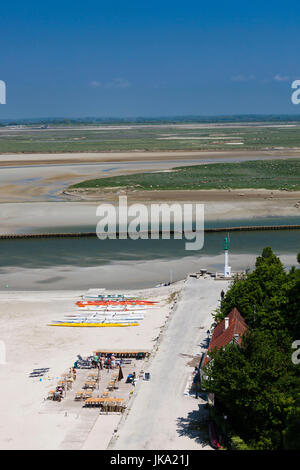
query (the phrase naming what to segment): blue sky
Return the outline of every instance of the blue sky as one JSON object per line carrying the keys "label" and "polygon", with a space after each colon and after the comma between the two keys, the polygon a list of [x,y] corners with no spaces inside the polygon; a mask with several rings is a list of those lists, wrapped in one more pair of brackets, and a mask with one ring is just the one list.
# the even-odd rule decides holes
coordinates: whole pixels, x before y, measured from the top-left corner
{"label": "blue sky", "polygon": [[7,86],[7,105],[0,105],[0,118],[43,117],[68,116],[72,117],[89,116],[107,117],[240,114],[257,113],[272,114],[276,113],[300,114],[300,106],[291,105],[291,81],[300,78],[299,54],[300,36],[300,3],[295,1],[275,3],[225,1],[219,2],[153,0],[149,1],[78,1],[43,1],[17,1],[1,5],[0,22],[1,59],[0,64],[0,79],[5,81]]}

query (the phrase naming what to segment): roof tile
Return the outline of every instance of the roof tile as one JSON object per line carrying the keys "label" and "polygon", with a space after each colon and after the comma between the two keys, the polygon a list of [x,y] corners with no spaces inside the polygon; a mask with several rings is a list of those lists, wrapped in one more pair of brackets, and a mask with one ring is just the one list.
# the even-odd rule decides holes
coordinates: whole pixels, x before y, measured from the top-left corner
{"label": "roof tile", "polygon": [[242,336],[247,329],[247,325],[244,319],[241,315],[236,307],[228,314],[228,326],[225,330],[225,319],[222,320],[214,329],[212,337],[204,360],[203,366],[207,364],[210,360],[208,353],[216,348],[218,349],[224,347],[234,339],[234,335],[237,334],[239,335],[238,339],[238,343],[241,344]]}

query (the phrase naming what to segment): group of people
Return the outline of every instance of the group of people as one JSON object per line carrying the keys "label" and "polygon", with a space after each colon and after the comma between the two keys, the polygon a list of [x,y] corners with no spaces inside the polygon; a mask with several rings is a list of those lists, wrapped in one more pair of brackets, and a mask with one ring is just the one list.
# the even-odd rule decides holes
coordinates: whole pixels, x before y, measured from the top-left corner
{"label": "group of people", "polygon": [[92,361],[92,365],[94,368],[107,369],[115,369],[117,366],[116,359],[113,353],[109,353],[106,357],[104,356],[100,356],[100,357],[96,355],[94,356]]}
{"label": "group of people", "polygon": [[[58,385],[56,386],[55,392],[53,396],[53,400],[56,401],[61,401],[63,397],[63,393],[67,386],[67,383],[64,384]],[[70,374],[70,376],[73,380],[74,382],[76,379],[76,371],[75,367],[71,367],[69,372]]]}

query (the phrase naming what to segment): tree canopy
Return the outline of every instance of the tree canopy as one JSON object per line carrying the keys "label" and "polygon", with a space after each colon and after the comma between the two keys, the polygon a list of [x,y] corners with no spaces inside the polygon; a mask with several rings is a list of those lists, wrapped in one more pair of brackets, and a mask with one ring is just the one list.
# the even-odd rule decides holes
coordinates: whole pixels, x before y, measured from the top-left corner
{"label": "tree canopy", "polygon": [[290,271],[286,272],[279,258],[275,256],[271,248],[267,247],[257,259],[254,271],[243,277],[237,277],[226,294],[219,311],[216,315],[216,321],[220,321],[236,306],[250,328],[244,335],[241,346],[230,344],[223,349],[211,353],[212,360],[206,367],[205,389],[215,394],[217,406],[222,414],[226,414],[237,434],[253,449],[299,449],[300,442],[300,366],[292,362],[292,342],[300,337],[300,268],[293,267]]}

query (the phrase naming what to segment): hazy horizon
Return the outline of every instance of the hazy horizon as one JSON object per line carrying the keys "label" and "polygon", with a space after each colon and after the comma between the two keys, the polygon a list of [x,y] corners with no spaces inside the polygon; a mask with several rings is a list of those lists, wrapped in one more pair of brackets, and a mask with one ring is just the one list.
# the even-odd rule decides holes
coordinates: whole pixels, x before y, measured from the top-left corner
{"label": "hazy horizon", "polygon": [[158,115],[130,116],[114,116],[110,117],[106,116],[74,116],[72,117],[67,115],[63,116],[47,116],[42,117],[40,116],[32,118],[27,117],[21,118],[0,118],[0,123],[12,122],[29,123],[57,122],[67,121],[74,122],[81,122],[90,123],[94,122],[111,123],[118,122],[131,123],[129,122],[140,123],[163,122],[167,123],[171,122],[182,123],[240,123],[257,123],[261,121],[270,122],[289,122],[300,121],[300,114],[227,114],[220,114],[218,115],[178,115],[162,116]]}

